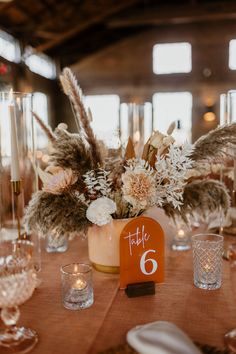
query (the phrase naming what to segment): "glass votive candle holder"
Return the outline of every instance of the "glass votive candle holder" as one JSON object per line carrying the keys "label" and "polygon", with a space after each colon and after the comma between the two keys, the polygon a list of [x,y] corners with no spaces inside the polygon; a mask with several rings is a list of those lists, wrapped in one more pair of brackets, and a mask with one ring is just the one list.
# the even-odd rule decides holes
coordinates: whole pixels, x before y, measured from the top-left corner
{"label": "glass votive candle holder", "polygon": [[194,285],[199,288],[208,290],[212,290],[217,289],[221,287],[222,275],[222,267],[223,245],[223,236],[214,234],[207,234],[200,234],[192,236],[193,259],[194,277]]}
{"label": "glass votive candle holder", "polygon": [[45,240],[45,248],[48,253],[62,253],[67,251],[68,247],[68,237],[65,235],[60,235],[60,237],[56,237],[53,233],[51,234],[46,235]]}
{"label": "glass votive candle holder", "polygon": [[188,225],[180,218],[176,218],[172,227],[174,231],[174,235],[172,245],[172,250],[177,251],[185,251],[190,249],[191,248],[190,235],[190,229]]}
{"label": "glass votive candle holder", "polygon": [[93,294],[92,275],[92,268],[89,264],[83,263],[73,263],[61,267],[61,281],[62,301],[65,308],[72,310],[77,310],[84,309],[89,307],[93,304],[94,298]]}

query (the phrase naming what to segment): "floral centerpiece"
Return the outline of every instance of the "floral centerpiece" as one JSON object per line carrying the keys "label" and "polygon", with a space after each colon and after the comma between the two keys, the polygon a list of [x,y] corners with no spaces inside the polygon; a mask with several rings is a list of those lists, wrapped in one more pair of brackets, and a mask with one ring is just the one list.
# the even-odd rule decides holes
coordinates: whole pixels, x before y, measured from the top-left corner
{"label": "floral centerpiece", "polygon": [[71,102],[78,130],[78,133],[69,133],[65,124],[61,122],[54,132],[34,113],[36,119],[51,141],[51,148],[49,165],[45,171],[38,169],[40,177],[43,183],[43,188],[34,194],[25,212],[25,224],[27,232],[36,229],[42,236],[51,231],[58,237],[62,235],[85,234],[92,225],[99,227],[109,224],[112,220],[136,217],[154,205],[163,208],[167,214],[173,216],[177,213],[183,217],[194,209],[213,210],[220,206],[224,209],[228,209],[229,201],[226,189],[220,182],[209,179],[201,180],[194,179],[194,171],[198,170],[201,163],[221,157],[227,144],[236,144],[236,124],[227,127],[219,128],[200,139],[192,146],[185,142],[182,146],[177,146],[172,136],[174,125],[172,124],[165,135],[160,132],[154,132],[143,148],[142,156],[136,157],[134,148],[131,138],[122,154],[122,148],[111,156],[103,143],[97,140],[90,125],[92,117],[91,112],[86,110],[83,104],[82,93],[73,74],[70,69],[65,68],[60,78],[63,89]]}
{"label": "floral centerpiece", "polygon": [[123,154],[109,157],[108,152],[103,143],[97,140],[90,126],[91,113],[86,111],[83,104],[81,91],[72,72],[65,68],[61,77],[61,82],[65,92],[69,97],[74,108],[75,117],[79,132],[75,134],[68,133],[66,124],[60,124],[53,133],[50,128],[45,126],[41,119],[35,114],[37,120],[49,138],[52,146],[49,164],[45,172],[38,168],[39,175],[43,183],[43,189],[35,193],[26,211],[25,222],[27,229],[37,228],[43,235],[52,229],[57,231],[58,235],[76,233],[84,231],[93,224],[101,226],[107,224],[113,219],[131,218],[139,215],[149,208],[155,205],[159,207],[169,204],[174,208],[180,208],[183,200],[183,189],[187,181],[187,174],[192,165],[191,157],[192,148],[187,142],[181,147],[176,146],[171,135],[174,127],[170,127],[167,136],[157,131],[152,135],[143,149],[142,157],[136,158],[132,141],[130,138]]}

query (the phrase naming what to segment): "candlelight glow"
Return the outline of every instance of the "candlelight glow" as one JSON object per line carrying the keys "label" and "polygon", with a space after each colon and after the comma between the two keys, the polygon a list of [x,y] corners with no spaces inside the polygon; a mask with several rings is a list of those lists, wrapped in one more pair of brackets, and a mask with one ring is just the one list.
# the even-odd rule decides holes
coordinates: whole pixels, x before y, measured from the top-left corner
{"label": "candlelight glow", "polygon": [[179,229],[181,230],[178,230],[178,236],[181,237],[185,237],[185,231],[183,229]]}
{"label": "candlelight glow", "polygon": [[205,272],[207,273],[211,271],[212,270],[210,265],[208,264],[207,263],[204,267]]}
{"label": "candlelight glow", "polygon": [[77,279],[73,286],[74,289],[81,290],[85,289],[87,285],[86,281],[82,279]]}

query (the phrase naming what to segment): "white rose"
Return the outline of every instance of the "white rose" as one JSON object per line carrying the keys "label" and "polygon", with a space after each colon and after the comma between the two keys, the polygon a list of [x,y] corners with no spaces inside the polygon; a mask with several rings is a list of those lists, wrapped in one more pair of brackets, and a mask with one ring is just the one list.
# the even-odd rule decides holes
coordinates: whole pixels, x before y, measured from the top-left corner
{"label": "white rose", "polygon": [[86,212],[86,216],[88,220],[95,224],[100,226],[104,225],[108,223],[112,220],[111,214],[113,214],[116,210],[116,206],[115,202],[110,199],[106,197],[102,197],[93,201],[89,206]]}

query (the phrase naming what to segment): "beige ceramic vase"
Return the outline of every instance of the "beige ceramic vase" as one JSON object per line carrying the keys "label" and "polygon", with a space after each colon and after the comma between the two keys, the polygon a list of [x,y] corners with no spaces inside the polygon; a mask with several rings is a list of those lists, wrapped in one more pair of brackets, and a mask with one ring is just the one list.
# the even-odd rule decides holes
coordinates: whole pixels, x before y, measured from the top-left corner
{"label": "beige ceramic vase", "polygon": [[88,246],[89,258],[93,265],[95,269],[102,272],[111,273],[119,273],[120,257],[119,251],[120,249],[119,245],[120,235],[122,230],[128,222],[133,219],[112,219],[111,223],[101,226],[94,225],[88,229]]}

